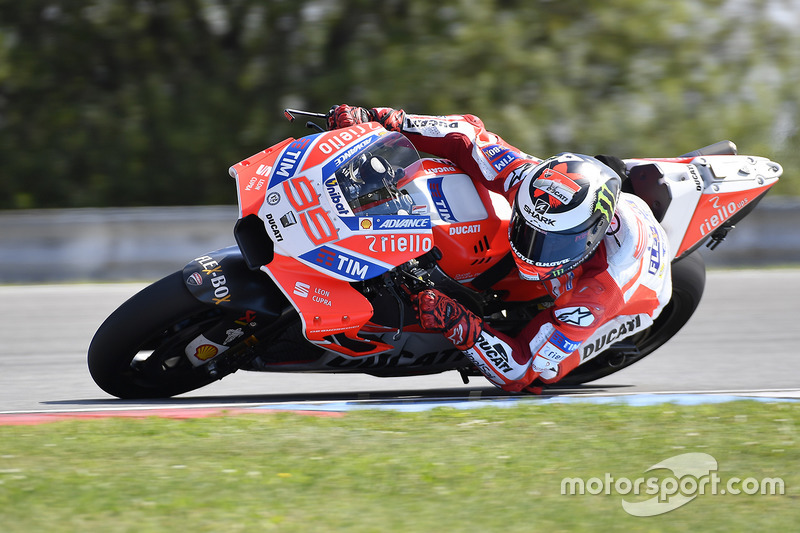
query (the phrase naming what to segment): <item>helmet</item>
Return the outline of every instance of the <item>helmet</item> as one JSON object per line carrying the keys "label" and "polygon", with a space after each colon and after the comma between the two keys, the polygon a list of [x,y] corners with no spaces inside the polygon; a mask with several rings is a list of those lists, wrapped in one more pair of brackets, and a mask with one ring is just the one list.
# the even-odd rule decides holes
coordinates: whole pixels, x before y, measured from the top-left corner
{"label": "helmet", "polygon": [[522,278],[532,280],[544,280],[558,277],[570,271],[589,258],[602,240],[612,220],[621,188],[621,178],[615,171],[594,158],[582,154],[563,153],[546,160],[532,170],[522,181],[516,194],[509,229],[509,239],[514,258]]}

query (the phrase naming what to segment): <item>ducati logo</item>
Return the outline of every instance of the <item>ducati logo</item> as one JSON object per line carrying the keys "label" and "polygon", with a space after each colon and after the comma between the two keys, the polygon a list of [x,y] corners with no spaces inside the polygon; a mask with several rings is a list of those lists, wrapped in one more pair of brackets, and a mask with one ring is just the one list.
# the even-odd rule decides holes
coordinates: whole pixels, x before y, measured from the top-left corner
{"label": "ducati logo", "polygon": [[581,188],[579,184],[575,181],[581,175],[569,172],[569,165],[563,162],[551,167],[545,168],[536,180],[532,183],[532,187],[537,190],[533,193],[533,197],[538,197],[544,194],[549,194],[548,202],[553,207],[557,207],[572,202],[575,195],[580,192]]}

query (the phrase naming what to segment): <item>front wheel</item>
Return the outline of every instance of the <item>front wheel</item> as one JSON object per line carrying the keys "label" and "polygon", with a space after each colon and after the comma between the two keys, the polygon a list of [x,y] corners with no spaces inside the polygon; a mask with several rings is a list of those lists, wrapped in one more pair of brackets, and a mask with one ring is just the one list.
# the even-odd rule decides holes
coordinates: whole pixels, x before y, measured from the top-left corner
{"label": "front wheel", "polygon": [[185,287],[182,272],[175,272],[140,291],[123,304],[106,319],[95,334],[88,351],[88,365],[90,373],[96,384],[107,393],[123,399],[160,398],[169,397],[202,387],[216,380],[202,367],[194,367],[184,353],[184,346],[220,319],[221,312],[195,299]]}

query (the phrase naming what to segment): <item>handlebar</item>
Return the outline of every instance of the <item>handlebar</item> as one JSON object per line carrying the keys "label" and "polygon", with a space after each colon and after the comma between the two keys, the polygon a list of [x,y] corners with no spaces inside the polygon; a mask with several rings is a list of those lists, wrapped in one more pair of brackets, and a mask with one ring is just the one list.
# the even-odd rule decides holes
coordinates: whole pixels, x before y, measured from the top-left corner
{"label": "handlebar", "polygon": [[[288,109],[284,109],[284,115],[290,122],[294,122],[296,118],[295,115],[300,115],[312,117],[317,118],[323,118],[327,120],[327,114],[322,113],[310,112],[301,110],[286,108]],[[316,129],[321,132],[327,131],[323,127],[319,125],[312,121],[307,121],[305,125],[310,129]]]}

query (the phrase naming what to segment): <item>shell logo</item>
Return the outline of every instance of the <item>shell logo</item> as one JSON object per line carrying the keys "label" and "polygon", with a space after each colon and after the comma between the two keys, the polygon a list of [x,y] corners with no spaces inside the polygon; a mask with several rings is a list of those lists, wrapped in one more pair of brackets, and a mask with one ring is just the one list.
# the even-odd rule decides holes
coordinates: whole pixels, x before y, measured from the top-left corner
{"label": "shell logo", "polygon": [[373,222],[371,218],[362,218],[360,221],[360,228],[364,230],[368,230],[372,229],[373,225]]}
{"label": "shell logo", "polygon": [[208,360],[212,358],[217,355],[219,351],[217,347],[209,344],[204,344],[197,347],[194,356],[198,359],[204,361]]}

